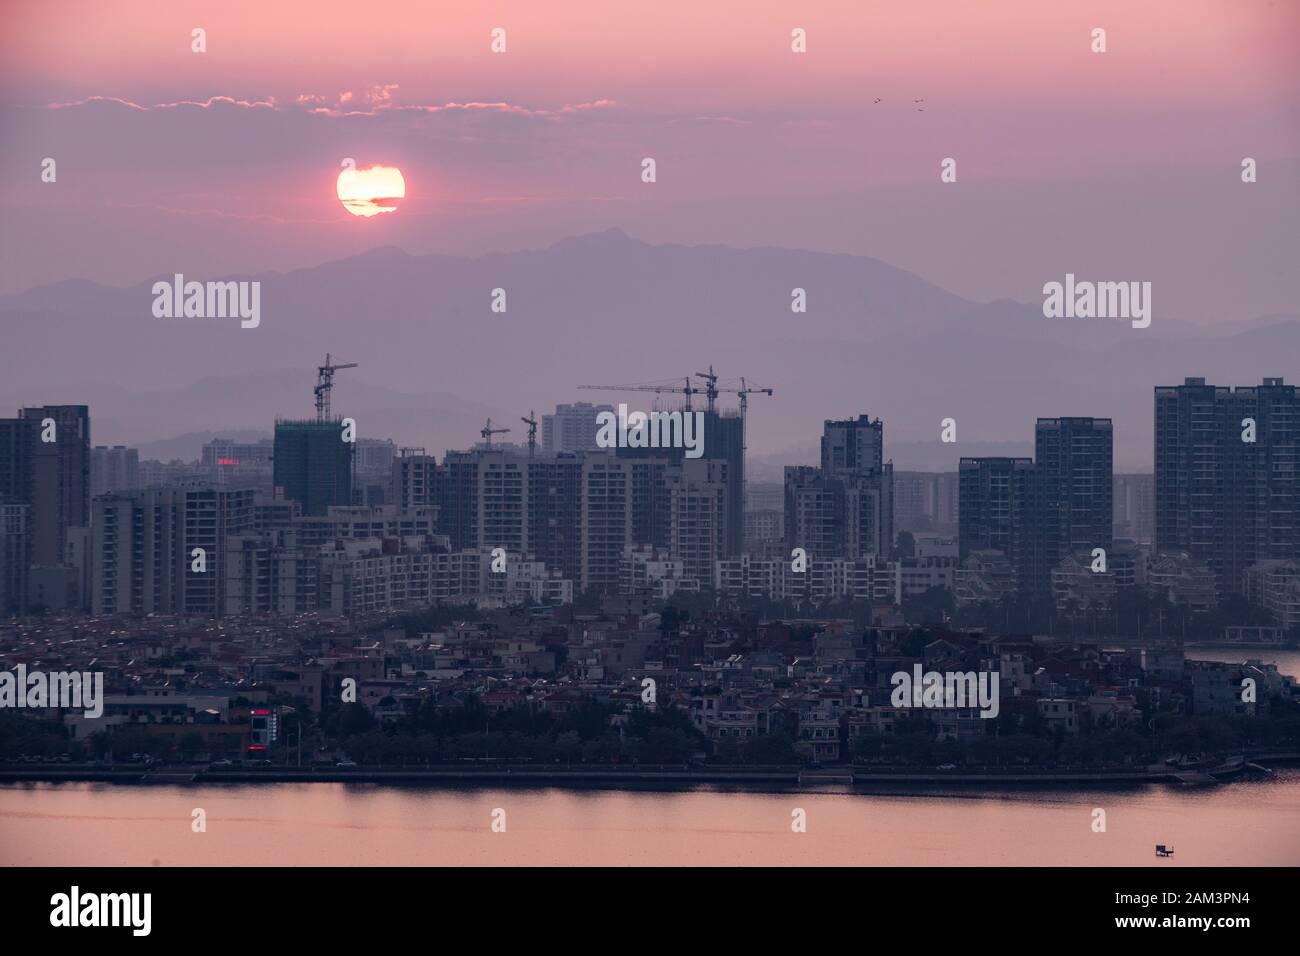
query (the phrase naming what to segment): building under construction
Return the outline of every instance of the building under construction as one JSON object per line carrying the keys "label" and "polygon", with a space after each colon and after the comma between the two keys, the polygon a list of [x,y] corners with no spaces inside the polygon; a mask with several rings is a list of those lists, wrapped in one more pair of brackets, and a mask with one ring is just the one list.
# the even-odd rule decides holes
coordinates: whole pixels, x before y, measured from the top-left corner
{"label": "building under construction", "polygon": [[344,439],[343,420],[332,415],[331,402],[334,373],[340,370],[359,367],[357,363],[334,363],[328,352],[324,364],[318,367],[318,379],[314,391],[316,418],[312,420],[276,420],[273,454],[273,485],[277,496],[299,503],[305,515],[325,515],[332,506],[352,506],[355,442]]}
{"label": "building under construction", "polygon": [[[739,556],[744,550],[744,418],[737,413],[713,410],[701,412],[704,416],[703,446],[705,459],[725,461],[726,508],[725,551],[727,557]],[[638,473],[633,506],[635,540],[661,548],[668,548],[671,520],[666,469],[648,469]],[[679,465],[686,459],[684,447],[637,448],[619,447],[616,453],[619,458],[650,459],[669,465]]]}
{"label": "building under construction", "polygon": [[[771,387],[751,386],[742,376],[737,387],[719,386],[720,379],[711,364],[706,372],[697,372],[673,382],[613,385],[583,385],[578,387],[591,390],[683,395],[683,403],[679,410],[684,414],[692,411],[696,395],[703,394],[706,399],[703,434],[704,459],[725,462],[724,469],[711,469],[712,479],[725,484],[723,553],[728,557],[738,557],[744,550],[745,430],[749,395],[774,395]],[[633,537],[639,542],[652,544],[657,548],[669,548],[673,520],[667,467],[654,467],[638,472],[635,493]],[[686,457],[684,448],[641,448],[619,447],[617,457],[629,459],[649,459],[678,471]],[[717,401],[721,394],[735,394],[739,399],[739,413],[719,411]],[[704,388],[695,385],[694,379],[704,381]]]}
{"label": "building under construction", "polygon": [[273,481],[277,495],[299,503],[306,515],[325,515],[330,506],[352,504],[352,488],[354,444],[343,440],[341,421],[291,420],[276,420],[273,461]]}

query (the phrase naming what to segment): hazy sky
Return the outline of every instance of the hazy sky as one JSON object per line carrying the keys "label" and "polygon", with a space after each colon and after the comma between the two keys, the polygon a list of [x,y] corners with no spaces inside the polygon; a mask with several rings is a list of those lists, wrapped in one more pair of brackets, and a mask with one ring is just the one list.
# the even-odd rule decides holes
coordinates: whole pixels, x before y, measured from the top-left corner
{"label": "hazy sky", "polygon": [[[1042,283],[1071,271],[1107,279],[1152,280],[1163,309],[1200,322],[1296,310],[1291,280],[1300,239],[1300,5],[1289,0],[908,0],[680,2],[321,3],[317,0],[81,3],[11,0],[0,14],[0,293],[76,276],[122,285],[159,274],[240,275],[312,265],[390,243],[417,253],[513,250],[616,225],[646,240],[802,247],[873,255],[972,299],[1040,299]],[[400,167],[407,195],[397,212],[362,220],[349,216],[333,193],[342,158]],[[1246,155],[1259,161],[1259,183],[1240,183],[1240,162]],[[939,183],[942,158],[958,160],[958,183]],[[641,158],[658,162],[658,183],[640,182]],[[807,30],[807,54],[790,52],[794,27]],[[494,27],[506,29],[507,53],[489,51]],[[1107,30],[1107,53],[1089,50],[1094,27]],[[39,178],[45,156],[57,160],[57,183]],[[207,53],[190,51],[194,27],[206,30]]]}

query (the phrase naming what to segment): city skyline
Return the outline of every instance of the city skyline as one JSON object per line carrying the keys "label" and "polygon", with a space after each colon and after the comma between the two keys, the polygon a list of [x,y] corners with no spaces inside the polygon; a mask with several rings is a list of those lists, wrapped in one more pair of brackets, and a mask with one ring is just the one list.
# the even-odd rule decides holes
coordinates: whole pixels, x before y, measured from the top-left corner
{"label": "city skyline", "polygon": [[[377,609],[396,609],[444,587],[489,595],[509,555],[523,564],[532,596],[619,592],[651,582],[667,598],[679,587],[694,592],[784,595],[879,597],[898,603],[934,589],[950,590],[960,604],[1019,597],[1110,603],[1117,589],[1145,585],[1148,572],[1182,576],[1169,586],[1204,610],[1232,594],[1253,595],[1291,623],[1286,587],[1275,596],[1259,577],[1300,562],[1296,387],[1278,378],[1230,389],[1189,376],[1181,386],[1154,386],[1157,474],[1127,476],[1113,468],[1113,422],[1101,418],[1037,417],[1034,458],[961,456],[955,472],[904,474],[901,509],[880,418],[824,419],[819,466],[786,465],[783,503],[751,505],[743,450],[745,416],[714,412],[716,380],[700,372],[711,409],[702,412],[698,461],[686,446],[601,442],[611,412],[589,403],[561,406],[544,418],[540,449],[531,412],[528,445],[492,443],[512,429],[484,424],[478,445],[437,456],[379,439],[357,440],[355,420],[330,411],[336,366],[326,360],[316,391],[316,420],[276,419],[274,440],[250,443],[210,440],[197,463],[141,461],[138,450],[94,445],[86,406],[36,406],[0,423],[0,499],[6,506],[3,603],[21,616],[28,605],[94,609],[96,613],[295,613],[327,607],[349,616],[361,609],[317,590],[314,562],[323,561],[330,541],[356,540],[348,554],[460,554],[467,567],[438,564],[452,579],[379,594]],[[226,576],[229,560],[284,561],[297,582],[283,599]],[[925,546],[934,560],[917,561],[915,533],[949,535]],[[1207,533],[1214,518],[1250,517],[1242,528],[1229,523]],[[192,548],[204,567],[197,578],[184,570]],[[280,578],[275,564],[241,573]],[[136,553],[155,554],[156,570],[142,568]],[[626,386],[662,395],[675,386]],[[525,581],[508,576],[503,596]],[[820,576],[850,573],[839,585]]]}
{"label": "city skyline", "polygon": [[[209,930],[373,946],[383,920],[427,913],[462,929],[554,915],[586,889],[551,877],[557,867],[728,868],[729,882],[703,873],[684,898],[728,912],[758,897],[741,868],[870,866],[881,919],[923,928],[944,899],[948,942],[990,925],[993,942],[1134,929],[1288,927],[1269,869],[1300,862],[1300,308],[1294,285],[1300,234],[1300,0],[830,0],[803,6],[778,0],[322,3],[318,0],[7,0],[0,25],[0,865],[27,870],[9,897],[18,926],[193,942],[202,898]],[[545,868],[552,889],[453,894],[443,919],[410,866]],[[364,876],[344,913],[318,912],[351,874]],[[1178,885],[1154,872],[1198,867]]]}

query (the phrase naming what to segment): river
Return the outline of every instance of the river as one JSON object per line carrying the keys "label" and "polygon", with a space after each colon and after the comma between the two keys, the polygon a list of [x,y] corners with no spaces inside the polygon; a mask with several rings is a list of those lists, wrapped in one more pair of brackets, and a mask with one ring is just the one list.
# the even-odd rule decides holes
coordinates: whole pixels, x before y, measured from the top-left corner
{"label": "river", "polygon": [[[1264,780],[1244,780],[1211,788],[1181,789],[1153,784],[1120,791],[958,791],[911,796],[831,792],[764,794],[703,788],[683,792],[540,789],[432,789],[363,784],[284,784],[181,787],[101,784],[13,784],[0,787],[0,864],[89,866],[444,865],[1074,865],[1300,865],[1300,770],[1285,769]],[[796,808],[806,813],[806,833],[791,832]],[[203,809],[207,832],[192,832],[193,810]],[[1093,832],[1094,809],[1105,810],[1106,832]],[[1154,858],[1157,842],[1175,847],[1173,859]],[[492,832],[496,810],[502,811],[506,832]]]}

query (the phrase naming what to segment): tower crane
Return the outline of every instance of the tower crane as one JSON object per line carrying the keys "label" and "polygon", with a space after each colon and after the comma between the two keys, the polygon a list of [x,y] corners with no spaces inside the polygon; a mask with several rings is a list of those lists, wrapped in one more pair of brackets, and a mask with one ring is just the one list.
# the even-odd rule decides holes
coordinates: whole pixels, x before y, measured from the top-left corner
{"label": "tower crane", "polygon": [[741,416],[745,416],[747,412],[748,396],[752,394],[764,394],[770,396],[774,393],[774,389],[758,387],[749,388],[744,377],[740,378],[740,389],[722,388],[717,387],[718,376],[714,372],[713,366],[710,364],[708,372],[696,372],[695,376],[705,380],[705,390],[709,411],[714,410],[716,399],[720,393],[738,394]]}
{"label": "tower crane", "polygon": [[775,391],[771,388],[757,387],[751,388],[747,386],[745,378],[741,376],[740,380],[741,386],[735,393],[739,396],[740,412],[743,419],[747,413],[747,399],[750,394],[763,394],[771,397]]}
{"label": "tower crane", "polygon": [[686,377],[682,386],[645,384],[631,385],[579,385],[580,389],[654,392],[660,394],[677,392],[685,395],[685,409],[690,412],[692,405],[692,396],[703,391],[706,397],[707,409],[711,412],[715,411],[717,398],[721,394],[736,394],[739,398],[740,411],[742,418],[746,416],[748,407],[748,396],[759,394],[771,396],[775,393],[772,388],[748,386],[744,377],[740,378],[740,388],[718,388],[719,377],[711,364],[706,372],[695,372],[694,376],[704,380],[704,388],[700,389],[692,384],[690,377]]}
{"label": "tower crane", "polygon": [[528,438],[529,458],[533,457],[535,452],[536,444],[537,421],[535,417],[535,412],[530,410],[529,416],[525,418],[521,418],[521,421],[528,425]]}
{"label": "tower crane", "polygon": [[510,428],[492,428],[492,423],[490,417],[486,422],[484,428],[480,430],[480,434],[485,441],[488,448],[492,448],[492,435],[497,434],[503,434],[509,432]]}
{"label": "tower crane", "polygon": [[330,397],[333,375],[338,370],[358,367],[358,363],[332,364],[331,355],[327,353],[324,365],[318,367],[318,381],[314,389],[317,418],[317,422],[328,422],[331,418],[331,408]]}
{"label": "tower crane", "polygon": [[705,391],[709,410],[714,411],[717,396],[724,393],[735,394],[739,397],[740,414],[742,418],[746,417],[748,405],[748,396],[754,394],[764,394],[770,396],[774,394],[774,389],[762,387],[749,387],[744,377],[740,378],[740,388],[719,388],[717,384],[719,378],[710,364],[707,372],[696,372],[695,376],[705,380]]}
{"label": "tower crane", "polygon": [[718,376],[714,372],[713,367],[710,363],[708,373],[696,372],[694,376],[704,379],[706,384],[705,389],[708,411],[713,412],[715,408],[715,404],[719,391],[717,387]]}
{"label": "tower crane", "polygon": [[684,386],[666,385],[581,385],[577,388],[590,390],[655,392],[660,394],[678,392],[685,395],[685,410],[690,411],[692,407],[692,396],[700,391],[692,384],[689,375],[684,378]]}
{"label": "tower crane", "polygon": [[743,375],[740,379],[740,387],[736,392],[739,398],[740,412],[742,423],[742,439],[744,446],[743,450],[747,450],[748,431],[747,420],[748,396],[752,394],[760,394],[771,396],[775,393],[772,388],[757,387],[749,388]]}

